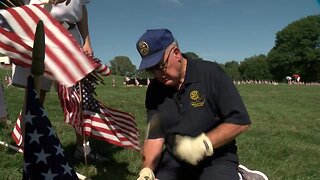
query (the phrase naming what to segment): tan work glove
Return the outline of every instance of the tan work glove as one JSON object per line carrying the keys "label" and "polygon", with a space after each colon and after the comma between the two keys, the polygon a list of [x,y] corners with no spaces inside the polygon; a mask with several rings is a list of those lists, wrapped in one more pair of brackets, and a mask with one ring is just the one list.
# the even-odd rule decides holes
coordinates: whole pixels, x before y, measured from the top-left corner
{"label": "tan work glove", "polygon": [[136,180],[155,180],[155,176],[153,172],[150,168],[146,167],[147,168],[143,168],[139,173],[139,178]]}
{"label": "tan work glove", "polygon": [[209,156],[213,155],[214,150],[211,142],[209,138],[203,133],[196,137],[184,136],[176,135],[175,140],[174,154],[180,159],[184,161],[193,165],[197,165],[199,161],[200,161],[206,157]]}

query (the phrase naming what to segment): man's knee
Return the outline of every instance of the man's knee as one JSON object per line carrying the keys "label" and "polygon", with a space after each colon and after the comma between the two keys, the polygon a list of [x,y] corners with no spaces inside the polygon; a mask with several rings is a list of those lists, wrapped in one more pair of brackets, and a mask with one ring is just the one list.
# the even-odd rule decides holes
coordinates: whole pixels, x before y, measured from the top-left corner
{"label": "man's knee", "polygon": [[199,180],[212,180],[214,176],[214,179],[217,180],[239,180],[239,177],[237,169],[238,164],[234,162],[230,162],[226,161],[227,162],[222,162],[216,163],[209,167],[204,168],[203,172],[202,173],[199,178]]}

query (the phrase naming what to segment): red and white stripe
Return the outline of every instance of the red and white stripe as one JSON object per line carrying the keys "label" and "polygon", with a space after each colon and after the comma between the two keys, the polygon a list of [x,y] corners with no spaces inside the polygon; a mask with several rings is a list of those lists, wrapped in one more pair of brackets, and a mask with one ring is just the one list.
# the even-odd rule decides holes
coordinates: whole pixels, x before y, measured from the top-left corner
{"label": "red and white stripe", "polygon": [[19,36],[12,32],[10,32],[2,28],[0,28],[0,52],[5,55],[11,58],[9,60],[15,64],[22,66],[31,66],[32,58],[32,48],[23,42]]}
{"label": "red and white stripe", "polygon": [[[136,127],[135,118],[129,114],[124,112],[109,108],[105,106],[100,102],[98,103],[100,112],[93,112],[88,110],[84,110],[80,113],[80,96],[74,91],[67,87],[60,85],[58,88],[60,103],[63,109],[65,118],[65,122],[73,126],[78,133],[83,134],[83,133],[89,137],[104,141],[108,143],[123,147],[137,149],[135,150],[140,150],[139,141],[139,132]],[[80,119],[81,115],[82,113],[82,119]]]}
{"label": "red and white stripe", "polygon": [[43,21],[45,33],[45,42],[46,46],[45,53],[45,75],[52,77],[58,81],[59,83],[69,87],[73,85],[96,68],[94,61],[85,55],[82,51],[80,46],[68,31],[44,9],[38,5],[28,5],[2,10],[0,12],[12,29],[12,33],[1,28],[0,31],[0,53],[4,54],[13,59],[13,62],[19,64],[17,65],[31,66],[32,53],[32,49],[36,26],[40,19]]}
{"label": "red and white stripe", "polygon": [[21,112],[22,114],[21,110],[20,112],[17,119],[16,123],[14,127],[11,136],[12,134],[12,137],[16,143],[18,147],[19,145],[21,148],[21,146],[23,142],[23,139],[21,129],[21,117],[22,119]]}
{"label": "red and white stripe", "polygon": [[108,66],[101,63],[98,63],[98,67],[95,69],[95,73],[96,72],[103,76],[109,76],[111,73],[111,71],[109,67]]}
{"label": "red and white stripe", "polygon": [[98,113],[86,110],[83,111],[83,115],[84,133],[90,137],[104,141],[119,146],[131,148],[138,150],[140,150],[138,130],[136,127],[136,125],[134,117],[127,113],[106,107],[100,101],[99,103],[100,109],[100,113]]}
{"label": "red and white stripe", "polygon": [[[58,93],[61,105],[63,109],[65,118],[64,117],[65,122],[73,126],[77,132],[81,134],[83,133],[88,136],[108,143],[127,148],[132,148],[140,151],[139,138],[139,133],[136,122],[134,117],[127,113],[107,107],[100,102],[99,103],[99,108],[100,112],[93,112],[85,109],[81,114],[80,110],[80,96],[74,91],[70,91],[70,88],[60,85],[59,85],[58,89]],[[12,134],[14,140],[18,146],[21,146],[23,139],[21,135],[21,128],[20,124],[21,120],[21,111],[14,127]],[[80,115],[82,114],[83,118],[81,122]]]}
{"label": "red and white stripe", "polygon": [[[58,98],[59,96],[61,106],[65,115],[66,114],[68,115],[63,117],[65,122],[74,126],[78,126],[76,125],[81,123],[79,121],[80,117],[80,104],[81,100],[79,96],[76,91],[72,91],[68,90],[71,88],[68,88],[62,85],[58,85]],[[77,131],[82,134],[81,131]]]}

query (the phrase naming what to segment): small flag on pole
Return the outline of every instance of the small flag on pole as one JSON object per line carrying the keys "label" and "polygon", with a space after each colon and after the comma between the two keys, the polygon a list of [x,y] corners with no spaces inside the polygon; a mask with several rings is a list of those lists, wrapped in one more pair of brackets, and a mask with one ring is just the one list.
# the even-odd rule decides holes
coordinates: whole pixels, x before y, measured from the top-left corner
{"label": "small flag on pole", "polygon": [[[136,122],[134,117],[129,114],[125,112],[113,109],[107,107],[101,102],[95,99],[93,95],[95,88],[93,81],[87,77],[81,81],[81,89],[79,83],[77,86],[69,87],[70,88],[60,85],[58,87],[58,95],[62,109],[63,109],[66,123],[70,124],[75,127],[76,131],[82,134],[82,131],[87,136],[119,146],[127,148],[132,148],[140,151],[139,138],[139,133]],[[82,113],[80,114],[80,110]]]}

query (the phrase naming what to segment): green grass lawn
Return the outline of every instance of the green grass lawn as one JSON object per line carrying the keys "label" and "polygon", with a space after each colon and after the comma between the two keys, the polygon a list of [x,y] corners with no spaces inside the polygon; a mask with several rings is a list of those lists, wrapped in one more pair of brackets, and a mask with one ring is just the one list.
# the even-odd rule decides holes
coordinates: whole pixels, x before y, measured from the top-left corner
{"label": "green grass lawn", "polygon": [[[252,125],[248,131],[237,138],[239,150],[239,155],[241,163],[252,169],[257,169],[266,173],[270,180],[277,179],[300,180],[311,179],[320,179],[320,163],[319,159],[320,155],[320,86],[303,86],[280,84],[276,86],[272,85],[241,85],[237,86],[246,105],[252,121]],[[112,161],[104,164],[88,165],[86,167],[83,163],[74,161],[72,157],[75,146],[75,134],[71,126],[64,124],[63,119],[63,114],[59,104],[55,90],[52,90],[47,96],[45,107],[56,132],[58,135],[67,155],[74,166],[76,171],[87,176],[94,180],[106,179],[119,180],[135,180],[140,169],[141,161],[140,153],[134,150],[121,148],[98,141],[92,141],[91,144],[95,150],[105,156],[110,158]],[[136,119],[140,133],[141,143],[145,135],[145,112],[144,103],[146,87],[126,87],[122,85],[123,77],[116,77],[116,87],[112,87],[111,82],[112,76],[105,78],[106,85],[99,85],[96,91],[98,95],[97,99],[103,102],[109,107],[125,111],[133,115]],[[16,152],[0,146],[0,180],[5,179],[21,179],[22,175],[23,156]],[[14,122],[22,106],[24,93],[22,89],[10,86],[9,88],[5,88],[5,96],[11,120]],[[2,129],[0,133],[0,140],[13,143],[10,135],[13,124],[7,129]],[[0,71],[0,76],[3,81],[5,71]]]}

